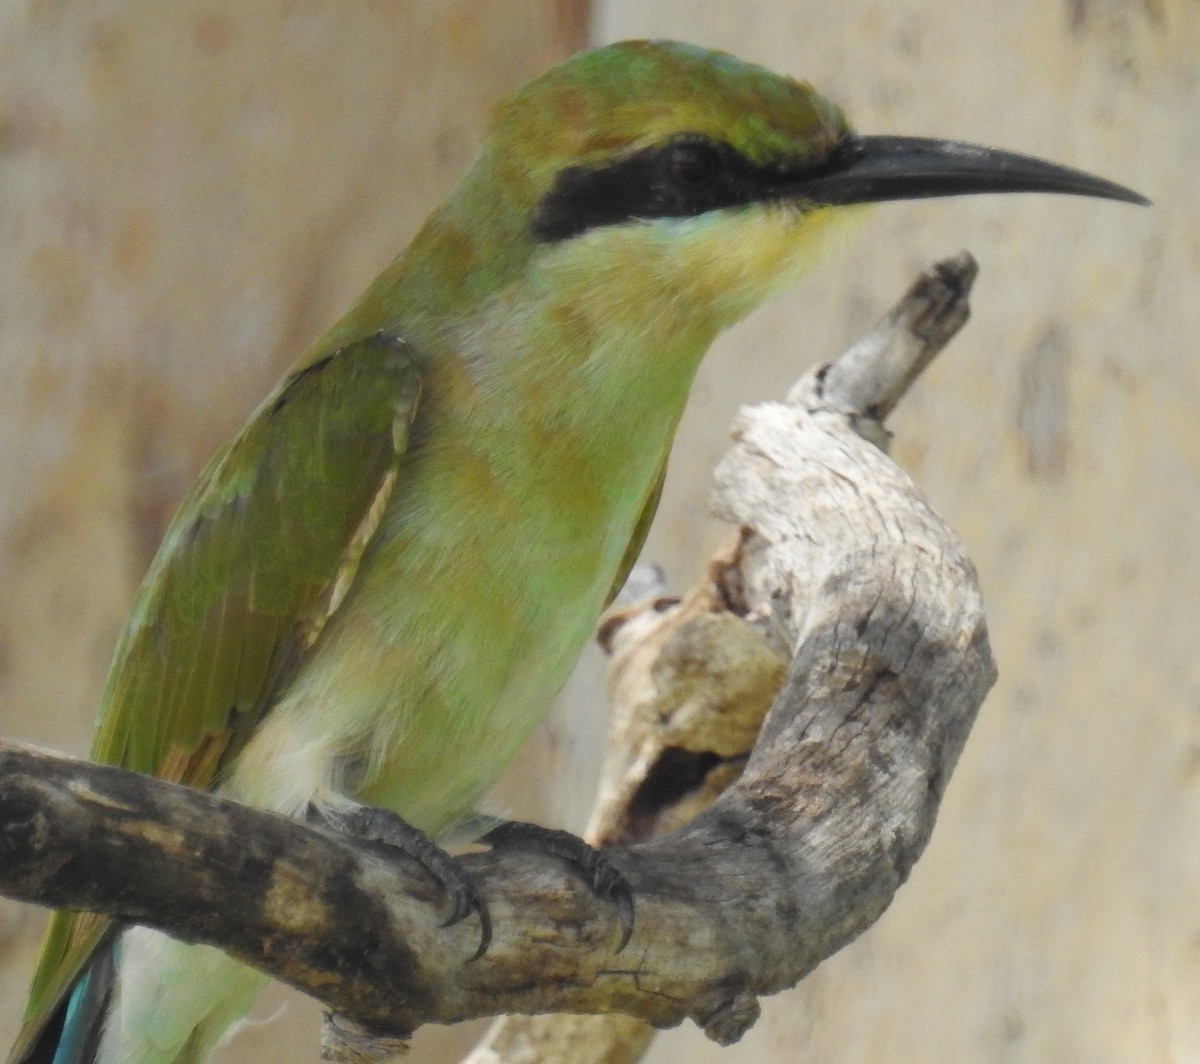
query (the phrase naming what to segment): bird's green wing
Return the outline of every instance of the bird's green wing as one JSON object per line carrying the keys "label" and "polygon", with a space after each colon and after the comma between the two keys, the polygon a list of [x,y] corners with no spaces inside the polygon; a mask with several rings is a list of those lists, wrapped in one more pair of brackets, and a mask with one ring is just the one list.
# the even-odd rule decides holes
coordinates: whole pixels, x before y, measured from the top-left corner
{"label": "bird's green wing", "polygon": [[418,397],[419,380],[409,347],[395,336],[380,334],[336,351],[286,378],[241,431],[211,462],[185,501],[144,584],[116,656],[92,758],[201,788],[211,785],[219,766],[235,754],[344,595],[395,481]]}
{"label": "bird's green wing", "polygon": [[[202,473],[182,505],[143,584],[114,659],[92,755],[97,760],[198,787],[211,787],[223,765],[237,753],[345,594],[399,472],[419,394],[419,377],[410,347],[396,336],[380,333],[318,358],[286,378]],[[12,1059],[33,1041],[108,928],[108,920],[94,915],[59,913],[54,916],[34,981],[25,1025]]]}
{"label": "bird's green wing", "polygon": [[610,606],[623,587],[642,549],[647,535],[657,511],[661,497],[667,468],[667,460],[665,454],[656,479],[645,502],[626,549],[614,582],[610,589],[605,606]]}

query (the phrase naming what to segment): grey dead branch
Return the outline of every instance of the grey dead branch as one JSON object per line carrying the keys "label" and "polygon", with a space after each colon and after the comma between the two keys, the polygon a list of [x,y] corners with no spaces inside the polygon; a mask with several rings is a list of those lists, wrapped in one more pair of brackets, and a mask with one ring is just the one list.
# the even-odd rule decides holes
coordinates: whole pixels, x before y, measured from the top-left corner
{"label": "grey dead branch", "polygon": [[488,954],[468,965],[479,935],[473,921],[443,930],[440,892],[414,863],[381,849],[203,793],[9,744],[0,744],[0,893],[39,904],[97,910],[221,947],[321,999],[336,1015],[326,1030],[327,1052],[347,1060],[379,1059],[400,1045],[373,1035],[487,1015],[595,1012],[596,1016],[516,1015],[497,1024],[470,1064],[631,1061],[639,1057],[654,1029],[692,1019],[719,1043],[735,1042],[758,1016],[758,998],[791,986],[877,920],[927,844],[944,791],[980,704],[995,677],[975,570],[963,548],[906,475],[887,458],[884,420],[922,369],[964,323],[976,264],[965,252],[923,274],[889,316],[837,360],[805,376],[786,399],[743,410],[715,479],[715,510],[738,531],[697,587],[676,602],[658,591],[607,619],[601,635],[612,656],[613,739],[589,836],[608,846],[636,892],[634,937],[619,955],[617,917],[551,859],[525,853],[478,853],[463,858],[489,903],[496,934]]}

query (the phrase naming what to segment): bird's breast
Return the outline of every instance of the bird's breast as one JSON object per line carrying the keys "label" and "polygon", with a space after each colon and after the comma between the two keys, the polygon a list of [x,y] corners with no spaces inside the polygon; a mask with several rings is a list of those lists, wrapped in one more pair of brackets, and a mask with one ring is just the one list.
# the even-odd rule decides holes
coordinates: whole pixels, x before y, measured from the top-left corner
{"label": "bird's breast", "polygon": [[421,438],[404,465],[375,540],[366,551],[351,588],[289,687],[240,759],[258,792],[244,798],[292,811],[314,801],[335,801],[341,793],[396,810],[424,829],[439,833],[470,812],[561,689],[602,608],[644,504],[653,487],[672,425],[637,441],[527,419],[523,422],[449,417]]}

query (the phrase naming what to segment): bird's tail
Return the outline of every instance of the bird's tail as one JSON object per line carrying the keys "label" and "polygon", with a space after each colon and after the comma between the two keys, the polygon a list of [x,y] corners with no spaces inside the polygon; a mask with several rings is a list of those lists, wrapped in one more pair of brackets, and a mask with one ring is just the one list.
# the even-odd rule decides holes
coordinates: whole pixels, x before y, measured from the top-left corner
{"label": "bird's tail", "polygon": [[27,1052],[11,1064],[95,1064],[103,1023],[113,991],[115,970],[113,952],[114,944],[110,941],[97,950]]}

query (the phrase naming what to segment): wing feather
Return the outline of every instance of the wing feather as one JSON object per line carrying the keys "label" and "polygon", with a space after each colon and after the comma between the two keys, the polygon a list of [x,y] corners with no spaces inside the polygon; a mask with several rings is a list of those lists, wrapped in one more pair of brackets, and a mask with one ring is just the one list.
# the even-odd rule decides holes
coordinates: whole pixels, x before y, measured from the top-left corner
{"label": "wing feather", "polygon": [[640,554],[658,508],[663,489],[668,461],[664,455],[658,474],[635,525],[614,582],[610,590],[604,607],[610,606],[620,592]]}
{"label": "wing feather", "polygon": [[[273,703],[344,596],[396,482],[419,400],[420,378],[411,347],[400,337],[380,332],[314,361],[285,379],[201,474],[180,508],[142,586],[113,660],[92,755],[94,759],[197,787],[211,787]],[[44,944],[23,1029],[10,1059],[19,1061],[34,1044],[90,956],[111,931],[109,920],[90,914],[55,913]]]}

